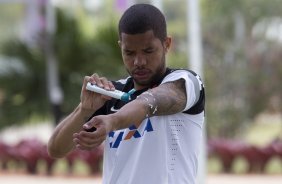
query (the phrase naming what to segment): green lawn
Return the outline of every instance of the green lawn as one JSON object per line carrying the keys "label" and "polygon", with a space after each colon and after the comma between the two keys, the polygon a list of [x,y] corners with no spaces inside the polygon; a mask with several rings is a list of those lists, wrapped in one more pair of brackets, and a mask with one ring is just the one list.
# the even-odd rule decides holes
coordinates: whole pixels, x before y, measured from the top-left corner
{"label": "green lawn", "polygon": [[[238,134],[238,139],[239,139],[253,145],[263,147],[270,143],[275,139],[278,138],[282,141],[282,117],[279,115],[262,115],[257,118],[253,124],[245,129],[239,136]],[[265,174],[282,174],[282,160],[277,157],[273,157],[267,164]],[[238,157],[234,162],[232,169],[233,173],[242,174],[247,172],[248,164],[244,158]],[[215,157],[208,158],[207,169],[209,173],[217,173],[221,172],[222,168],[221,164],[219,159]]]}

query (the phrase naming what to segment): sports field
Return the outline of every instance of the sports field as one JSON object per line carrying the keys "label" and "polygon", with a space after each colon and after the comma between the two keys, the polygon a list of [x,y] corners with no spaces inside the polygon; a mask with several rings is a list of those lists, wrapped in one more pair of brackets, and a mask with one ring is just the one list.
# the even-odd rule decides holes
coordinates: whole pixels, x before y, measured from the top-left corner
{"label": "sports field", "polygon": [[[102,182],[100,176],[88,176],[89,170],[83,162],[78,161],[75,165],[74,170],[72,175],[67,173],[67,166],[64,159],[62,159],[56,163],[53,172],[55,176],[50,177],[44,176],[45,170],[44,164],[39,164],[39,175],[34,175],[26,174],[26,171],[21,167],[11,164],[8,171],[0,170],[0,184],[63,184],[101,184]],[[204,184],[276,184],[282,184],[282,168],[279,159],[272,160],[267,168],[267,172],[261,175],[257,174],[245,174],[247,169],[243,168],[247,165],[240,159],[235,162],[234,172],[239,174],[220,174],[221,169],[217,159],[211,159],[210,157],[207,167],[209,173]],[[46,124],[41,124],[37,126],[33,125],[31,129],[30,127],[25,128],[21,127],[21,132],[14,129],[10,129],[6,132],[0,133],[0,139],[3,140],[16,141],[15,138],[19,138],[34,135],[39,138],[46,141],[50,135],[52,128],[48,123]],[[267,124],[267,127],[261,123],[254,127],[254,133],[251,132],[248,141],[256,142],[252,140],[262,141],[259,145],[270,140],[273,137],[262,134],[270,131],[273,135],[277,135],[278,131],[282,129],[280,121],[276,124]],[[266,140],[262,139],[263,137],[268,139]]]}

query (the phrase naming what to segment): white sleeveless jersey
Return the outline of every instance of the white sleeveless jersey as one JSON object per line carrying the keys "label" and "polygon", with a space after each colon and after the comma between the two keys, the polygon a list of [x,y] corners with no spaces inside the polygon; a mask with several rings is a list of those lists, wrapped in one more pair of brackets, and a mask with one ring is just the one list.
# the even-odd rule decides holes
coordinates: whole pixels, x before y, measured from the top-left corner
{"label": "white sleeveless jersey", "polygon": [[131,127],[110,133],[104,144],[103,179],[103,184],[194,184],[196,179],[200,144],[202,137],[202,131],[204,120],[204,111],[194,114],[183,113],[190,109],[199,99],[199,94],[203,87],[199,77],[193,75],[189,72],[185,70],[175,70],[165,76],[160,85],[164,83],[177,80],[183,78],[186,83],[187,100],[185,109],[181,112],[173,115],[151,117],[144,120],[139,127]]}

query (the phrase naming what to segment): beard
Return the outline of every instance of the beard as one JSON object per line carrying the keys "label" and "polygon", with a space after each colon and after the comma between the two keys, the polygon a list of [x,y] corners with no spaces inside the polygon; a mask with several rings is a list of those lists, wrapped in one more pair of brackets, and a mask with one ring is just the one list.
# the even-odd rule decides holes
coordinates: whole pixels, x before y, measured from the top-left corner
{"label": "beard", "polygon": [[[145,88],[145,87],[149,87],[159,82],[159,81],[163,76],[166,70],[165,59],[164,55],[163,55],[161,64],[153,71],[151,69],[147,69],[143,67],[138,67],[131,71],[131,72],[127,69],[126,69],[129,74],[130,75],[132,76],[134,81],[136,84]],[[148,71],[150,76],[147,80],[140,80],[134,77],[134,75],[131,75],[137,70],[141,70],[143,69]]]}

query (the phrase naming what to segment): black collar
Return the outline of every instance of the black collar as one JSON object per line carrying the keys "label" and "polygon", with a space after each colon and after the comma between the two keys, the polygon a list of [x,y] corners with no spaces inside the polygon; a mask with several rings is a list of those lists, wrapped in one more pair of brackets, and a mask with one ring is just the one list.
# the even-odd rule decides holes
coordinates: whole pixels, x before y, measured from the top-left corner
{"label": "black collar", "polygon": [[[151,89],[161,84],[161,83],[165,77],[166,76],[173,71],[172,69],[168,68],[166,68],[166,70],[165,74],[156,81],[157,82],[152,83],[150,87],[139,90],[138,90],[133,94],[138,93],[139,95],[145,91],[148,91],[146,90]],[[125,86],[123,87],[122,91],[127,92],[128,92],[132,89],[134,88],[134,82],[132,77],[130,77],[126,82]]]}

